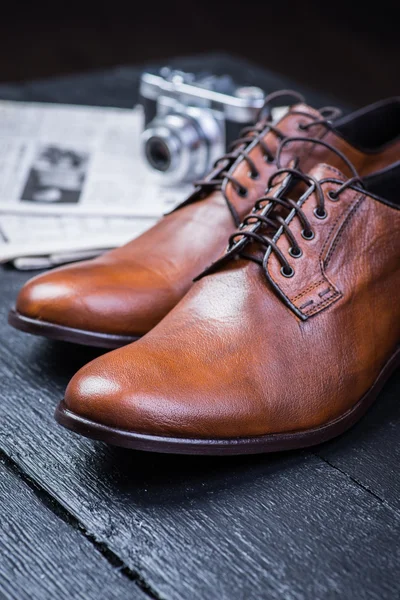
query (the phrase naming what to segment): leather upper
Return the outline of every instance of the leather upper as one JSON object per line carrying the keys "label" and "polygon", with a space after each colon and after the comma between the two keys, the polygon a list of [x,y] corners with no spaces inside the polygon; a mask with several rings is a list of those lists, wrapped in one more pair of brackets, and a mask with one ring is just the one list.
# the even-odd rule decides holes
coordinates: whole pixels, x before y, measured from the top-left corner
{"label": "leather upper", "polygon": [[[282,275],[276,253],[270,252],[265,269],[245,258],[227,260],[194,284],[183,300],[144,338],[135,343],[100,357],[80,370],[68,386],[65,399],[68,408],[78,414],[106,425],[147,434],[202,438],[231,438],[300,431],[326,424],[350,410],[370,388],[400,342],[400,304],[397,299],[400,286],[400,210],[367,193],[349,187],[335,200],[329,199],[328,190],[338,190],[346,178],[334,167],[319,164],[311,173],[322,184],[328,217],[319,220],[314,214],[317,198],[315,191],[307,196],[302,207],[315,232],[313,240],[302,240],[299,218],[292,218],[290,229],[301,242],[302,257],[289,259],[296,273],[288,279]],[[282,234],[277,241],[280,250],[288,256],[288,237]]]}
{"label": "leather upper", "polygon": [[[216,190],[204,197],[198,196],[165,217],[147,232],[121,248],[109,252],[95,259],[60,268],[36,277],[25,285],[18,296],[16,308],[19,313],[30,318],[84,330],[111,334],[139,336],[149,331],[172,309],[191,287],[193,278],[201,272],[223,252],[229,236],[236,228],[236,224],[228,208],[223,193],[242,219],[265,189],[269,178],[276,169],[276,164],[266,162],[259,144],[254,143],[248,153],[261,173],[258,179],[251,179],[247,162],[240,157],[229,171],[249,191],[245,198],[240,196],[231,182],[226,183],[223,191]],[[374,153],[357,150],[323,123],[317,123],[304,132],[299,126],[321,120],[321,114],[314,109],[299,103],[276,125],[284,136],[300,135],[327,139],[349,156],[361,173],[369,173],[393,161],[400,148],[400,142],[394,143]],[[317,162],[323,160],[343,168],[338,158],[327,149],[293,143],[285,148],[281,158],[284,165],[296,157],[300,160],[300,167],[306,171]],[[280,141],[275,133],[266,129],[263,138],[274,153]]]}

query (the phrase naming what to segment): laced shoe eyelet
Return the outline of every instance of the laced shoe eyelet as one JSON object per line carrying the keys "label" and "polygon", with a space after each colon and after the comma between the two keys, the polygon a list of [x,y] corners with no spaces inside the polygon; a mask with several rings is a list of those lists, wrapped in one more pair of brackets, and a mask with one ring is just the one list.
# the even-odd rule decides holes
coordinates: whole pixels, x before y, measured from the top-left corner
{"label": "laced shoe eyelet", "polygon": [[286,278],[290,278],[294,276],[295,272],[293,268],[292,267],[282,266],[280,270],[281,274]]}
{"label": "laced shoe eyelet", "polygon": [[298,122],[298,127],[297,125],[298,130],[303,131],[307,130],[307,127],[305,123],[300,122],[299,124]]}
{"label": "laced shoe eyelet", "polygon": [[255,180],[259,179],[260,175],[261,174],[257,171],[253,172],[254,171],[249,171],[248,176],[250,179]]}
{"label": "laced shoe eyelet", "polygon": [[337,202],[339,198],[336,192],[332,190],[329,190],[327,194],[328,198],[332,201]]}
{"label": "laced shoe eyelet", "polygon": [[289,250],[289,254],[294,258],[299,258],[301,257],[303,253],[301,249],[299,247],[296,251],[292,246]]}
{"label": "laced shoe eyelet", "polygon": [[246,197],[248,193],[248,189],[244,187],[242,187],[238,189],[237,192],[240,197]]}
{"label": "laced shoe eyelet", "polygon": [[327,218],[328,214],[326,210],[324,209],[322,212],[321,209],[318,207],[313,210],[314,214],[318,219],[323,220]]}
{"label": "laced shoe eyelet", "polygon": [[313,239],[314,239],[315,235],[313,231],[309,230],[311,231],[307,232],[303,229],[301,233],[302,237],[306,240],[309,241]]}
{"label": "laced shoe eyelet", "polygon": [[266,155],[264,155],[264,161],[268,164],[272,164],[274,161],[275,160],[274,157]]}

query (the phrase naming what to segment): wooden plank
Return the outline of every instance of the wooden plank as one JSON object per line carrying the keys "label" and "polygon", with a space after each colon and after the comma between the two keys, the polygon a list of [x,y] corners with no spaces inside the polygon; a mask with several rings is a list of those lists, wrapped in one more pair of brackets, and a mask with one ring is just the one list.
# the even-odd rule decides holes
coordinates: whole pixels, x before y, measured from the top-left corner
{"label": "wooden plank", "polygon": [[108,562],[80,532],[54,514],[37,496],[33,490],[5,465],[4,461],[0,459],[0,510],[1,516],[0,539],[0,597],[4,600],[69,600],[74,599],[96,600],[103,598],[119,600],[123,598],[144,599],[149,598],[137,586]]}
{"label": "wooden plank", "polygon": [[[83,524],[88,532],[118,555],[129,568],[140,574],[159,596],[174,600],[216,598],[220,600],[327,598],[345,598],[397,599],[400,594],[400,581],[398,577],[400,520],[398,513],[358,485],[348,476],[307,452],[273,456],[214,458],[164,456],[113,449],[73,435],[54,424],[52,413],[69,378],[77,368],[97,353],[89,350],[33,338],[11,330],[2,329],[2,344],[0,348],[0,445],[13,460]],[[4,323],[6,308],[24,277],[13,272],[4,279],[0,321]]]}
{"label": "wooden plank", "polygon": [[387,383],[378,401],[362,420],[353,429],[342,436],[318,448],[316,453],[330,463],[348,474],[355,480],[395,508],[400,511],[400,479],[399,475],[400,455],[400,370]]}

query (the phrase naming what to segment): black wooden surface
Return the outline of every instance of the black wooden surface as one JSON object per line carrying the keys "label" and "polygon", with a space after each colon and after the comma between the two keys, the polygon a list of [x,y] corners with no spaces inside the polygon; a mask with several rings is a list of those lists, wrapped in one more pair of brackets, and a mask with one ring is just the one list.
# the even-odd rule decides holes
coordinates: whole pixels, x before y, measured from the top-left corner
{"label": "black wooden surface", "polygon": [[[400,533],[399,469],[400,373],[394,374],[369,414],[352,430],[340,438],[313,450],[269,456],[214,458],[164,456],[116,449],[72,435],[54,423],[53,412],[70,377],[99,351],[27,336],[8,327],[6,321],[8,309],[29,274],[2,269],[0,278],[0,598],[155,598],[168,600],[349,599],[399,599]],[[0,89],[0,97],[130,106],[135,100],[136,70],[125,68],[114,73]],[[249,67],[245,70],[250,83],[268,83],[268,76]],[[220,62],[220,69],[234,71],[241,66],[225,58]],[[271,87],[288,84],[273,77]]]}
{"label": "black wooden surface", "polygon": [[93,545],[82,533],[72,519],[65,517],[53,503],[35,486],[22,481],[17,471],[0,458],[1,477],[0,488],[1,529],[0,536],[1,574],[2,593],[6,597],[18,600],[48,599],[69,600],[74,597],[90,600],[97,600],[102,597],[117,599],[129,597],[141,600],[146,600],[146,595],[102,556],[100,552],[93,552]]}

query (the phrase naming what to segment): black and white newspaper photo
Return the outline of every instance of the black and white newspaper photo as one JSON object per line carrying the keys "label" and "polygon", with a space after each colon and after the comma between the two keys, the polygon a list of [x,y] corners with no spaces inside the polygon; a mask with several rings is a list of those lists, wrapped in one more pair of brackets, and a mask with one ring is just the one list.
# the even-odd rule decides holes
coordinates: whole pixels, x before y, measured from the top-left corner
{"label": "black and white newspaper photo", "polygon": [[169,187],[160,185],[141,159],[139,139],[143,120],[141,108],[127,109],[0,101],[0,262],[14,260],[16,266],[30,268],[48,266],[90,252],[95,254],[123,243],[148,228],[161,216],[187,195],[191,186]]}

